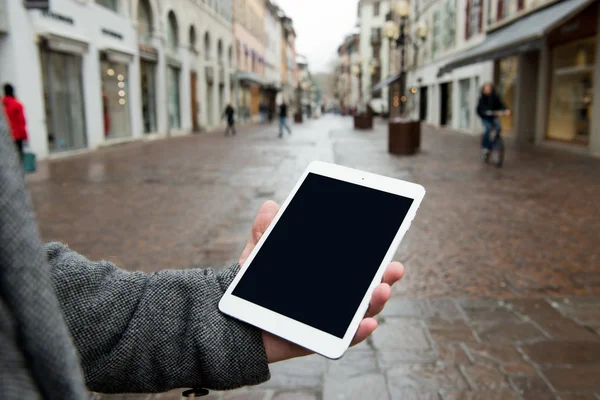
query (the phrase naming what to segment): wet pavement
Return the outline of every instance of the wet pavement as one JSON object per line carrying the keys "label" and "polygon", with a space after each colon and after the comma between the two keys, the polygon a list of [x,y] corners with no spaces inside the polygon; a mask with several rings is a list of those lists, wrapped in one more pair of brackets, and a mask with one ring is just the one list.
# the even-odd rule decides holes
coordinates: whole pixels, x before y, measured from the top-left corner
{"label": "wet pavement", "polygon": [[[44,239],[61,241],[90,258],[110,260],[123,268],[149,272],[168,268],[221,267],[239,256],[256,211],[267,198],[282,202],[308,163],[316,158],[423,184],[429,193],[395,257],[406,265],[406,276],[398,286],[373,338],[334,363],[315,356],[272,366],[273,380],[256,388],[213,396],[222,399],[530,399],[600,399],[600,202],[600,160],[566,153],[527,148],[509,148],[503,170],[480,164],[476,137],[425,127],[422,153],[411,158],[387,155],[386,126],[380,122],[372,132],[354,132],[350,119],[330,116],[294,127],[293,136],[278,140],[276,126],[247,129],[230,139],[216,134],[181,137],[119,146],[41,165],[38,174],[27,176]],[[130,396],[125,398],[179,399],[180,391],[158,396]]]}

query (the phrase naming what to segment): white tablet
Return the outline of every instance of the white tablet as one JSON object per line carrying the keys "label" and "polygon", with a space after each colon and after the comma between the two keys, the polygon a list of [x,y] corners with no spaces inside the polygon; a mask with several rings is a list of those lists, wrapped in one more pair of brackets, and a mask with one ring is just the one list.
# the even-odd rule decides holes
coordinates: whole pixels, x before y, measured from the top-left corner
{"label": "white tablet", "polygon": [[368,307],[372,291],[381,282],[383,274],[410,225],[425,194],[425,189],[419,185],[323,162],[312,162],[304,173],[219,303],[222,312],[332,359],[340,358],[347,349]]}

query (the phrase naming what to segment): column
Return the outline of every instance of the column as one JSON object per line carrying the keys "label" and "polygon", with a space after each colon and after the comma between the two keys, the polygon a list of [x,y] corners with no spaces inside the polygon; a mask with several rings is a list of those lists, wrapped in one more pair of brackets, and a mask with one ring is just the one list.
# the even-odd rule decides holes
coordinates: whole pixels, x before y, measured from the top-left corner
{"label": "column", "polygon": [[537,98],[536,113],[535,117],[536,121],[535,135],[534,140],[535,144],[539,144],[543,142],[546,136],[547,118],[549,99],[549,86],[551,69],[550,54],[550,50],[546,40],[544,39],[541,47],[539,59],[539,70],[537,86]]}
{"label": "column", "polygon": [[157,121],[157,131],[163,134],[167,133],[169,128],[168,119],[168,110],[166,72],[167,74],[166,56],[161,33],[157,34],[153,39],[153,45],[158,51],[158,59],[156,75],[156,81]]}
{"label": "column", "polygon": [[143,115],[142,111],[141,88],[140,63],[139,53],[134,55],[133,59],[129,66],[129,89],[128,87],[129,94],[130,120],[132,135],[133,138],[139,138],[143,136]]}
{"label": "column", "polygon": [[88,51],[83,57],[83,67],[82,71],[84,84],[83,89],[84,107],[86,119],[86,129],[87,133],[88,147],[92,148],[96,147],[105,141],[102,98],[101,85],[101,75],[98,49],[94,43],[90,43]]}
{"label": "column", "polygon": [[452,108],[451,112],[452,114],[451,129],[459,129],[460,127],[460,86],[459,84],[461,80],[457,78],[452,81],[452,91],[451,95],[452,103]]}
{"label": "column", "polygon": [[[590,140],[589,145],[590,153],[595,156],[600,157],[600,33],[596,33],[596,49],[595,70],[593,79],[594,85],[592,119],[590,129]],[[599,9],[597,27],[600,28],[600,7]],[[596,32],[600,32],[598,28]]]}
{"label": "column", "polygon": [[219,101],[219,88],[220,70],[221,66],[216,59],[213,63],[213,69],[214,73],[213,74],[214,78],[212,86],[212,113],[211,118],[212,126],[215,127],[219,125],[219,119],[220,121],[219,114],[220,110]]}
{"label": "column", "polygon": [[185,48],[180,48],[179,51],[182,63],[181,68],[181,75],[179,84],[180,86],[180,105],[181,129],[186,132],[190,132],[192,128],[191,96],[190,57],[189,51]]}
{"label": "column", "polygon": [[538,92],[538,83],[536,77],[539,72],[539,51],[518,55],[517,76],[514,111],[514,123],[516,138],[517,142],[521,144],[534,142],[536,127],[536,120],[535,115],[537,107],[537,97],[530,94]]}

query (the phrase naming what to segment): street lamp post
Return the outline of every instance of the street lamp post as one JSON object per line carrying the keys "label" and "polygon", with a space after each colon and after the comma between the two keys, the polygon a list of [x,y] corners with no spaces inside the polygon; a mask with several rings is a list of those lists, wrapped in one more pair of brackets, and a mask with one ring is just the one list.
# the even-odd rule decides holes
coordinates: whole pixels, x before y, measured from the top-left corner
{"label": "street lamp post", "polygon": [[[393,20],[387,21],[383,28],[384,34],[391,42],[394,41],[397,48],[400,48],[400,98],[399,107],[401,116],[404,117],[406,107],[407,95],[406,90],[407,84],[406,80],[407,76],[406,71],[406,44],[412,44],[416,54],[419,49],[419,43],[409,35],[406,34],[406,29],[410,12],[410,6],[407,0],[400,0],[396,5],[394,12],[399,18],[399,24]],[[427,25],[423,23],[417,24],[416,35],[422,42],[427,38],[428,30]],[[415,60],[417,59],[415,55]]]}

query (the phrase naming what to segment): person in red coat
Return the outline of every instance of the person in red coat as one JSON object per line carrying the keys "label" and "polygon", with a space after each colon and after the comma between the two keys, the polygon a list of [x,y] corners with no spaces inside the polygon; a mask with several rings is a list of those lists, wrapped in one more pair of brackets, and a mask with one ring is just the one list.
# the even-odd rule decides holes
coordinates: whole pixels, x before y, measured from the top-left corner
{"label": "person in red coat", "polygon": [[13,140],[14,141],[20,156],[23,160],[23,150],[24,142],[28,141],[28,136],[26,128],[26,122],[23,105],[15,98],[13,85],[8,84],[4,84],[4,96],[2,99],[3,106],[10,126]]}

